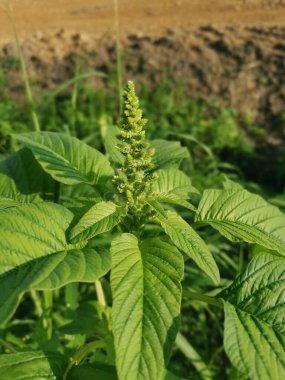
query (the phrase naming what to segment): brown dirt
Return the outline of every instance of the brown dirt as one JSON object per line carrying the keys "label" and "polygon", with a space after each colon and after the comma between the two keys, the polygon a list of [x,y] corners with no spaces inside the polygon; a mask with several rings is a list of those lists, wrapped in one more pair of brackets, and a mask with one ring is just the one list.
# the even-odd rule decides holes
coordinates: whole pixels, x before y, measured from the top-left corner
{"label": "brown dirt", "polygon": [[[285,0],[161,0],[157,1],[151,0],[120,0],[120,17],[122,34],[126,35],[135,32],[154,34],[161,34],[168,28],[177,29],[195,27],[207,24],[213,24],[221,26],[228,25],[250,25],[255,24],[272,25],[283,24],[285,19]],[[11,0],[14,7],[16,21],[21,37],[28,38],[36,32],[55,32],[61,28],[80,32],[84,32],[98,36],[107,34],[114,30],[114,21],[113,0]],[[6,40],[12,37],[12,29],[8,18],[4,11],[8,0],[0,0],[3,10],[0,14],[1,33],[0,38]]]}
{"label": "brown dirt", "polygon": [[[162,1],[144,0],[120,0],[122,34],[123,58],[127,78],[146,77],[153,86],[160,82],[165,71],[174,82],[185,82],[189,96],[204,100],[220,107],[231,107],[244,118],[264,125],[270,128],[269,143],[280,144],[281,129],[276,122],[285,111],[285,0],[166,0]],[[84,56],[87,63],[86,70],[96,69],[109,73],[115,61],[113,0],[13,0],[18,30],[23,40],[23,48],[34,83],[40,87],[51,88],[74,75],[74,68],[71,57],[76,54]],[[8,74],[8,82],[13,93],[18,93],[21,81],[20,76],[13,72]],[[11,40],[11,29],[7,20],[2,13],[0,17],[1,33],[2,37]],[[16,50],[13,42],[8,42],[3,44],[0,60],[16,54]],[[93,79],[95,86],[102,84],[98,79]]]}

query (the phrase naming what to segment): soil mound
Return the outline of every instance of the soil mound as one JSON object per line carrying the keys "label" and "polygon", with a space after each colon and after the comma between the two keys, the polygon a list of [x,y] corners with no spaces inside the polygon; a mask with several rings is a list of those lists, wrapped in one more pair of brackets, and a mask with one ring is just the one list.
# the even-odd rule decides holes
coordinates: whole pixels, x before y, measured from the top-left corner
{"label": "soil mound", "polygon": [[[220,27],[211,25],[182,31],[169,30],[159,37],[151,35],[135,33],[124,38],[122,44],[122,55],[126,79],[146,79],[150,86],[155,86],[166,75],[174,82],[184,82],[188,96],[222,107],[229,107],[235,110],[241,117],[265,126],[270,132],[270,142],[279,143],[283,132],[280,123],[284,112],[285,90],[285,27],[278,26],[260,27]],[[62,30],[56,33],[48,34],[38,33],[23,43],[23,48],[34,85],[39,88],[51,89],[75,75],[74,56],[81,57],[85,64],[85,70],[100,70],[110,75],[114,73],[116,57],[115,43],[111,35],[98,39],[86,34],[73,33]],[[18,93],[21,82],[19,71],[10,69],[7,74],[12,94]],[[0,62],[9,62],[16,53],[16,48],[12,42],[4,45],[0,53]],[[101,86],[103,80],[95,77],[91,80],[95,86]]]}

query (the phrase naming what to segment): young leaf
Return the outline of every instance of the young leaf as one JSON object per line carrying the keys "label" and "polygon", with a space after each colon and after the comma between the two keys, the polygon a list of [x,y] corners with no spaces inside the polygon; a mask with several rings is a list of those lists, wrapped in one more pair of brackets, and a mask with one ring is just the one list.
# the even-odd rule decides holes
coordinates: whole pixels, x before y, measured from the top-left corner
{"label": "young leaf", "polygon": [[87,240],[95,236],[110,230],[119,223],[121,218],[123,215],[122,209],[115,204],[111,202],[101,202],[96,204],[90,208],[73,228],[70,233],[69,236],[70,241],[74,243],[84,240]]}
{"label": "young leaf", "polygon": [[117,147],[120,143],[120,141],[117,137],[119,129],[115,126],[111,125],[106,125],[105,129],[104,130],[103,142],[106,150],[106,152],[109,156],[110,160],[115,163],[118,164],[122,165],[124,162],[124,157]]}
{"label": "young leaf", "polygon": [[154,200],[161,203],[164,203],[176,205],[186,208],[191,211],[196,212],[196,207],[189,202],[185,200],[180,198],[180,197],[173,193],[170,193],[166,194],[161,194],[148,199],[148,201],[152,201]]}
{"label": "young leaf", "polygon": [[61,355],[49,353],[47,354],[41,351],[28,351],[2,355],[0,355],[0,366],[1,380],[53,380],[60,377],[62,373],[62,368],[64,364]]}
{"label": "young leaf", "polygon": [[164,378],[164,369],[167,363],[179,327],[181,294],[181,287],[180,283],[183,273],[183,261],[182,256],[176,248],[157,238],[140,241],[132,234],[124,234],[113,241],[111,249],[112,263],[111,282],[113,297],[112,315],[116,354],[116,361],[119,380],[135,379],[140,380],[159,380]]}
{"label": "young leaf", "polygon": [[160,170],[157,172],[158,178],[153,185],[153,193],[151,198],[159,202],[179,205],[187,208],[193,211],[196,211],[195,207],[186,200],[191,198],[192,193],[196,195],[200,193],[192,185],[190,178],[180,170],[172,168],[165,170]]}
{"label": "young leaf", "polygon": [[204,241],[200,237],[191,226],[178,215],[175,212],[169,211],[167,213],[167,217],[165,218],[160,214],[158,214],[158,218],[160,223],[164,229],[166,233],[170,238],[174,244],[193,260],[215,283],[219,283],[220,279],[219,270],[215,261],[212,255]]}
{"label": "young leaf", "polygon": [[199,194],[198,190],[193,187],[191,180],[186,174],[179,170],[174,168],[165,169],[157,171],[158,178],[153,185],[153,190],[155,194],[166,193],[173,192],[178,195],[183,199],[189,199],[192,193]]}
{"label": "young leaf", "polygon": [[158,140],[152,140],[151,143],[151,147],[155,149],[155,153],[152,159],[152,161],[155,167],[154,170],[164,169],[170,167],[178,168],[182,160],[190,157],[189,153],[187,148],[181,146],[180,142],[176,141]]}
{"label": "young leaf", "polygon": [[266,253],[254,257],[243,274],[239,276],[229,288],[220,295],[225,301],[225,329],[224,344],[227,353],[232,362],[240,372],[245,374],[254,380],[268,380],[285,378],[285,262],[285,258]]}
{"label": "young leaf", "polygon": [[230,190],[208,190],[204,191],[196,216],[196,222],[208,223],[233,242],[244,241],[251,243],[256,243],[269,249],[276,250],[281,254],[285,256],[285,215],[277,208],[269,204],[259,196],[250,193],[242,189],[234,188]]}
{"label": "young leaf", "polygon": [[73,215],[66,209],[59,205],[41,202],[23,205],[1,211],[0,216],[0,284],[1,291],[0,296],[0,324],[6,321],[14,311],[23,292],[32,288],[41,289],[53,289],[74,281],[93,282],[108,271],[110,267],[110,259],[108,255],[101,256],[92,249],[75,250],[74,246],[68,245],[65,238],[65,231],[71,222]]}
{"label": "young leaf", "polygon": [[86,183],[94,185],[99,183],[103,183],[114,174],[109,162],[102,153],[73,137],[64,134],[51,132],[30,132],[12,136],[25,146],[31,150],[38,161],[45,171],[51,175],[57,181],[68,185],[72,185],[80,183]]}

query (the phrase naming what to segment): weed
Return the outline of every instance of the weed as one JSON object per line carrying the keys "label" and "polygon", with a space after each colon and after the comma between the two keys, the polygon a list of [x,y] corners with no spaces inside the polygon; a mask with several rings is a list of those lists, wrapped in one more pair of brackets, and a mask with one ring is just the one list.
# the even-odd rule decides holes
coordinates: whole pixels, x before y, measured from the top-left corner
{"label": "weed", "polygon": [[[171,358],[175,343],[178,348],[173,357],[183,355],[191,361],[194,373],[204,380],[218,376],[246,376],[252,379],[284,378],[284,304],[283,300],[285,264],[285,216],[279,209],[225,177],[222,189],[207,189],[200,193],[193,185],[188,175],[180,169],[190,158],[188,150],[176,141],[159,140],[147,141],[145,131],[147,121],[143,118],[133,83],[129,81],[125,93],[123,114],[118,128],[110,127],[111,134],[103,133],[109,119],[101,120],[101,135],[107,156],[82,141],[65,133],[40,131],[16,134],[12,137],[23,147],[0,162],[0,255],[1,267],[0,322],[3,327],[0,343],[7,354],[0,356],[1,375],[3,380],[18,379],[23,376],[66,379],[90,379],[100,375],[110,379],[167,379],[176,377],[169,370],[183,372]],[[227,369],[221,374],[216,358],[224,349],[235,370]],[[183,295],[182,317],[191,310],[192,324],[186,319],[179,335]],[[37,320],[24,317],[33,304]],[[225,314],[224,330],[219,321]],[[239,256],[238,264],[229,254]],[[212,346],[220,347],[211,355]],[[215,329],[209,327],[210,320]]]}

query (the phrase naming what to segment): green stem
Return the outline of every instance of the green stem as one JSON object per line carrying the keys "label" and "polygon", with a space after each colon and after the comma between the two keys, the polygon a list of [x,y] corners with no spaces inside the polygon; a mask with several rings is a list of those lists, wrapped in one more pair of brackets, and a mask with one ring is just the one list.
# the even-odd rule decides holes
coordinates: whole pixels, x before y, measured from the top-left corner
{"label": "green stem", "polygon": [[30,293],[30,295],[35,306],[35,312],[38,317],[40,317],[42,315],[43,311],[42,307],[41,300],[38,294],[35,290],[31,290]]}
{"label": "green stem", "polygon": [[51,314],[52,316],[53,300],[53,291],[44,291],[43,294],[44,296],[45,310],[47,313],[47,317],[45,317],[43,321],[44,325],[44,326],[47,330],[47,335],[48,339],[51,339],[52,335],[53,326],[52,325],[52,319]]}
{"label": "green stem", "polygon": [[104,348],[106,344],[102,341],[94,341],[89,343],[88,343],[80,348],[71,359],[71,361],[66,370],[63,377],[63,380],[67,380],[67,376],[71,368],[75,365],[79,365],[85,357],[91,353],[93,351],[97,349]]}
{"label": "green stem", "polygon": [[213,379],[213,375],[210,370],[208,366],[202,359],[199,354],[183,335],[180,333],[178,333],[176,339],[176,344],[179,349],[184,355],[187,359],[189,359],[200,375],[201,379],[205,380],[209,380]]}
{"label": "green stem", "polygon": [[27,68],[22,49],[20,43],[17,30],[15,23],[13,7],[10,1],[9,2],[9,10],[8,14],[12,25],[15,38],[18,52],[20,60],[23,78],[25,86],[26,94],[27,97],[33,123],[35,131],[40,131],[40,127],[38,119],[35,108],[35,104],[33,98],[30,82]]}
{"label": "green stem", "polygon": [[207,303],[207,304],[215,306],[223,309],[223,304],[221,300],[208,296],[204,294],[192,292],[187,290],[185,290],[184,293],[186,296],[192,299]]}
{"label": "green stem", "polygon": [[48,309],[52,309],[53,305],[53,291],[47,290],[48,291],[44,291],[44,297],[45,305],[45,309],[50,310]]}
{"label": "green stem", "polygon": [[104,292],[100,280],[97,280],[95,283],[95,287],[98,301],[99,303],[105,306],[107,305],[105,298]]}
{"label": "green stem", "polygon": [[78,304],[78,283],[72,283],[65,286],[65,301],[68,308],[74,310],[77,308]]}
{"label": "green stem", "polygon": [[[74,136],[77,136],[77,103],[78,93],[79,81],[76,81],[73,86],[72,94],[71,99],[71,106],[73,114],[72,117],[72,128]],[[80,69],[80,66],[78,58],[76,60],[75,66],[76,64],[75,73],[75,77],[78,77]]]}
{"label": "green stem", "polygon": [[119,98],[119,114],[121,114],[122,110],[123,103],[122,102],[122,72],[122,63],[121,52],[120,33],[120,29],[119,8],[119,0],[114,0],[115,21],[116,37],[116,55],[117,75],[118,94]]}
{"label": "green stem", "polygon": [[240,246],[240,252],[238,266],[238,273],[240,273],[242,271],[244,263],[244,251],[243,246]]}
{"label": "green stem", "polygon": [[17,351],[12,345],[1,338],[0,339],[0,345],[1,345],[6,349],[13,353],[16,353]]}

